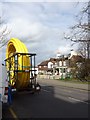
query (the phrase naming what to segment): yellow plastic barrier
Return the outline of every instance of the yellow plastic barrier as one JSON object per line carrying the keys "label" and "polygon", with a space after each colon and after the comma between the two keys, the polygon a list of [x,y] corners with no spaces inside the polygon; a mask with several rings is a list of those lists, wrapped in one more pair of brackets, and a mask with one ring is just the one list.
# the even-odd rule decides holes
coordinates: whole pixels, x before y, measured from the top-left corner
{"label": "yellow plastic barrier", "polygon": [[[13,72],[14,68],[14,63],[15,65],[14,61],[14,58],[12,58],[11,63],[11,70],[12,68],[11,73],[10,75],[12,76],[10,77],[11,79],[10,81],[12,85],[15,80],[16,82],[16,86],[19,90],[20,89],[27,87],[29,83],[30,79],[30,73],[28,72],[18,72],[18,79],[17,81],[16,78],[17,76],[14,76],[14,70]],[[6,51],[6,59],[11,56],[12,56],[12,54],[16,52],[17,53],[28,53],[28,51],[25,45],[19,40],[15,38],[13,38],[9,40]],[[25,67],[23,67],[23,70],[29,70],[30,68],[30,60],[29,56],[25,55],[24,57],[23,55],[23,66],[27,66]],[[18,59],[18,70],[22,70],[22,55],[21,57],[19,54]],[[5,64],[7,64],[7,68],[9,71],[9,67],[10,67],[8,62]]]}

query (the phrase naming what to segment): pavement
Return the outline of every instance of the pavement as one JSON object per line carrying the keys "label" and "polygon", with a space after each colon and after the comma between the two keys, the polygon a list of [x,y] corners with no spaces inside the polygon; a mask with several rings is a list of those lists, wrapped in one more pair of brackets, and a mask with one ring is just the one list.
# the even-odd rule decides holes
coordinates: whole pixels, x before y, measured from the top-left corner
{"label": "pavement", "polygon": [[39,83],[49,85],[49,84],[55,86],[61,86],[70,87],[74,88],[79,89],[90,91],[90,84],[79,83],[75,83],[67,81],[60,80],[48,79],[43,79],[39,78],[37,79]]}
{"label": "pavement", "polygon": [[2,116],[2,106],[1,97],[1,93],[0,96],[0,120],[1,120]]}

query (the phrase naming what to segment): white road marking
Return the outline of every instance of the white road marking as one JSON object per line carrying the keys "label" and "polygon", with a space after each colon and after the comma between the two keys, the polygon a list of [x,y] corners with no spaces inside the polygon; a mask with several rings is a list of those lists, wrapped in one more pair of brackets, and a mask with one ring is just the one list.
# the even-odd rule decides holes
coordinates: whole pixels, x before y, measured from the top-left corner
{"label": "white road marking", "polygon": [[71,97],[67,97],[70,99],[74,100],[75,101],[82,102],[86,104],[90,104],[89,103],[78,99]]}

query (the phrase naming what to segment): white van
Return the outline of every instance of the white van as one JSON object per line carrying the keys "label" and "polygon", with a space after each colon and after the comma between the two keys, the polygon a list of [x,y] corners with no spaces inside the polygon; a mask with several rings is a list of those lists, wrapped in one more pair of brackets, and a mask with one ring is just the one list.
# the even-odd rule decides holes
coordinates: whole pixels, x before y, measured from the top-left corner
{"label": "white van", "polygon": [[0,92],[1,100],[0,101],[3,103],[7,103],[8,99],[8,86],[7,73],[6,68],[1,62],[0,65]]}

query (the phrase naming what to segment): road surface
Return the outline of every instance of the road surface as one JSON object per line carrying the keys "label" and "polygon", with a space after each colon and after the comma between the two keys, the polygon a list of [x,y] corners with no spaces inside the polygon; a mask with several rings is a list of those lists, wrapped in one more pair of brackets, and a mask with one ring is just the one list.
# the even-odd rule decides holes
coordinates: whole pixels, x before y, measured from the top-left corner
{"label": "road surface", "polygon": [[1,120],[2,116],[2,106],[1,97],[1,93],[0,96],[0,120]]}
{"label": "road surface", "polygon": [[33,95],[28,92],[29,91],[20,92],[17,94],[13,95],[13,103],[11,107],[7,107],[7,110],[5,106],[4,104],[3,106],[3,118],[88,118],[88,109],[89,103],[88,96],[89,92],[85,90],[78,89],[62,86],[56,84],[53,85],[49,83],[49,85],[44,82],[39,81],[42,87],[41,91],[38,95],[37,93]]}

